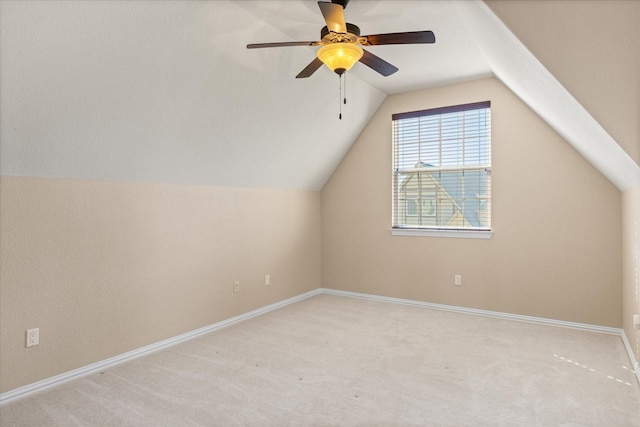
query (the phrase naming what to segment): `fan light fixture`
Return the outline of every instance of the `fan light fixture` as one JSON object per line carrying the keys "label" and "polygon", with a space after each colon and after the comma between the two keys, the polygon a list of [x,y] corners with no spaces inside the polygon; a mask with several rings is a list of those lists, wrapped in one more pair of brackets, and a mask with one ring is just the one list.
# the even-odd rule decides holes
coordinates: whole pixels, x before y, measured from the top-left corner
{"label": "fan light fixture", "polygon": [[317,57],[330,69],[339,75],[352,68],[355,63],[358,62],[363,55],[363,50],[359,45],[352,43],[331,43],[320,48],[317,52]]}
{"label": "fan light fixture", "polygon": [[[361,36],[359,26],[346,22],[344,12],[349,0],[338,0],[324,1],[320,0],[318,4],[326,24],[320,31],[320,41],[294,41],[284,42],[248,44],[248,49],[290,46],[322,46],[317,50],[317,55],[295,78],[308,78],[320,68],[325,65],[340,77],[340,97],[342,101],[339,105],[346,104],[346,71],[352,68],[355,63],[359,61],[383,76],[389,76],[397,72],[398,68],[370,52],[364,50],[359,46],[435,43],[435,37],[432,31],[417,31],[396,33],[376,34]],[[345,98],[341,96],[344,87]],[[342,115],[340,110],[339,119]]]}

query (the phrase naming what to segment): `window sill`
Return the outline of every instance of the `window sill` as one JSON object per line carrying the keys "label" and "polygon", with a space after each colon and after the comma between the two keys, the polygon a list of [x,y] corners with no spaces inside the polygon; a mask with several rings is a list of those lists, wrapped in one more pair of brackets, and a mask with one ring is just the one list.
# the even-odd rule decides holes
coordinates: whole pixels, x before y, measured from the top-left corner
{"label": "window sill", "polygon": [[457,238],[489,239],[492,237],[492,231],[478,230],[454,230],[432,229],[412,229],[408,228],[404,229],[397,228],[390,229],[390,234],[397,236],[411,236],[434,237]]}

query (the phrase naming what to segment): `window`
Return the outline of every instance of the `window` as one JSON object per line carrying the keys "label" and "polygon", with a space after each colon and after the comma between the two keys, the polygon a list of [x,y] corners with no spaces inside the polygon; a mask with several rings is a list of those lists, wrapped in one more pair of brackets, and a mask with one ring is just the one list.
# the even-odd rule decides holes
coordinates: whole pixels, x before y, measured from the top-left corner
{"label": "window", "polygon": [[432,217],[435,216],[436,203],[434,198],[432,198],[426,197],[422,199],[422,216],[428,216]]}
{"label": "window", "polygon": [[418,215],[418,207],[417,205],[418,201],[416,197],[410,198],[412,197],[408,197],[405,199],[405,203],[406,215],[408,216],[412,216],[414,217]]}
{"label": "window", "polygon": [[393,234],[462,235],[466,237],[489,237],[491,228],[491,138],[490,101],[398,114],[393,114]]}

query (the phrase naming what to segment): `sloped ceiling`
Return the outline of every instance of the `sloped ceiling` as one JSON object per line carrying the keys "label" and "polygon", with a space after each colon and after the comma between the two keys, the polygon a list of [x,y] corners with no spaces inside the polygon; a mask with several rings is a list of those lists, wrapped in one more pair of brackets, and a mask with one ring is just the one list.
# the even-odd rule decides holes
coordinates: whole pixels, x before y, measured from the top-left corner
{"label": "sloped ceiling", "polygon": [[636,163],[640,163],[640,1],[618,0],[597,1],[589,0],[554,1],[504,0],[486,0],[489,7],[527,48],[572,95],[577,99],[626,151]]}
{"label": "sloped ceiling", "polygon": [[[151,181],[187,184],[320,189],[383,100],[389,94],[496,74],[547,120],[555,118],[545,103],[537,101],[513,80],[520,70],[505,66],[505,45],[522,55],[526,64],[535,60],[481,1],[424,1],[352,0],[346,11],[347,20],[358,25],[365,34],[431,29],[436,35],[436,45],[371,47],[371,51],[397,66],[401,71],[385,79],[360,63],[347,73],[347,104],[342,106],[343,120],[339,120],[339,79],[324,67],[307,80],[293,77],[313,59],[316,49],[308,47],[246,50],[247,43],[318,39],[323,20],[315,0],[172,2],[130,1],[56,1],[28,2],[5,0],[0,3],[0,172],[4,175],[33,176],[125,181]],[[605,131],[585,145],[582,137],[562,129],[597,124],[584,110],[577,120],[570,114],[553,125],[622,190],[640,179],[636,165]],[[567,108],[580,111],[578,102]],[[555,81],[549,74],[545,86]],[[562,99],[574,99],[565,91]]]}
{"label": "sloped ceiling", "polygon": [[[640,185],[640,168],[631,156],[591,114],[522,43],[483,2],[469,2],[461,10],[461,16],[474,31],[480,47],[491,65],[493,72],[516,94],[619,189],[625,191]],[[635,25],[628,25],[625,31],[629,38],[623,43],[609,43],[608,49],[621,48],[620,58],[631,57],[629,63],[636,71],[623,77],[621,85],[631,93],[629,107],[636,110],[640,99],[638,74],[640,74],[640,33]],[[602,35],[580,21],[582,32],[572,48],[578,51],[591,51],[594,44],[602,46]],[[576,19],[575,14],[571,14],[559,21],[561,28]],[[635,132],[623,133],[633,140],[633,147],[640,143]],[[610,27],[624,25],[622,20],[614,20],[606,24]],[[593,52],[591,62],[596,64],[604,59]],[[599,79],[591,79],[593,85],[608,85]],[[574,78],[583,78],[585,73],[577,72]],[[639,13],[640,9],[631,9],[632,14]],[[629,143],[630,153],[637,153]],[[500,7],[501,2],[493,2],[495,7]],[[560,38],[564,31],[560,30],[556,32]],[[578,8],[582,5],[577,2],[573,5]],[[568,51],[564,56],[569,57],[572,52]],[[517,11],[520,15],[525,9]],[[636,117],[634,121],[636,126],[638,122]],[[640,15],[635,16],[639,22]]]}

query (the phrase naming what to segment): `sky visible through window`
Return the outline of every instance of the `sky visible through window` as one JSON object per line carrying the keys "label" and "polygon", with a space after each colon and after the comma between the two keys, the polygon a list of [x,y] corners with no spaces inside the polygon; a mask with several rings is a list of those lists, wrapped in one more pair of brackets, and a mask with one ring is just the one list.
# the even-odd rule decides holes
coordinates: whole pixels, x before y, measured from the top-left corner
{"label": "sky visible through window", "polygon": [[396,169],[409,169],[417,167],[458,167],[489,166],[491,162],[490,155],[490,142],[488,109],[475,110],[456,112],[405,119],[398,123],[397,134],[402,142],[398,147]]}

